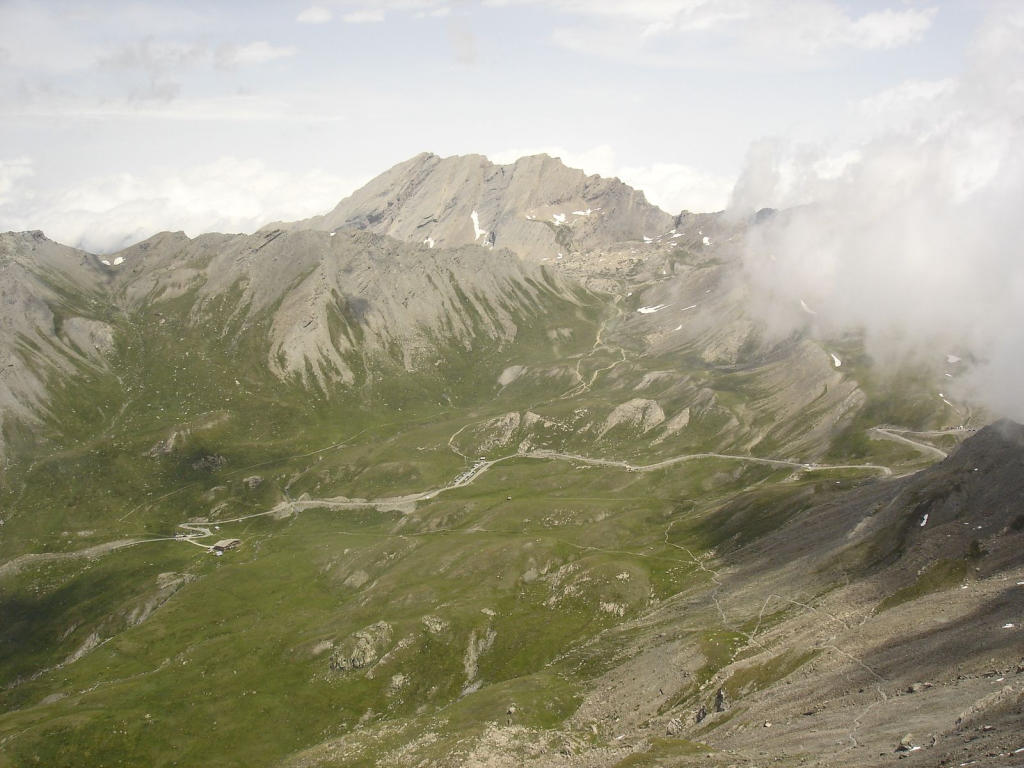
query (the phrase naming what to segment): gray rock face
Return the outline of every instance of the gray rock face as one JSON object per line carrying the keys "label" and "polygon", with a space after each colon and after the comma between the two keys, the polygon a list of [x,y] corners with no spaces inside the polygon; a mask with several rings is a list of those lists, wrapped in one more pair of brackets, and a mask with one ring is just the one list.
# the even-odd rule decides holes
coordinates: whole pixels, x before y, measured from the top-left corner
{"label": "gray rock face", "polygon": [[369,182],[326,215],[281,226],[294,229],[334,230],[345,227],[359,228],[432,247],[448,247],[471,244],[509,249],[528,259],[555,258],[560,253],[663,233],[673,226],[675,218],[647,202],[642,192],[633,189],[616,179],[607,179],[567,167],[558,159],[543,155],[524,157],[509,165],[496,165],[480,154],[442,158],[426,152],[400,164]]}
{"label": "gray rock face", "polygon": [[518,330],[511,308],[537,309],[540,291],[548,289],[568,297],[570,292],[564,282],[506,252],[471,246],[448,249],[399,242],[391,238],[352,230],[333,232],[273,229],[250,236],[205,235],[191,240],[180,233],[162,233],[126,251],[125,266],[117,275],[113,290],[131,307],[154,296],[173,297],[194,289],[198,298],[192,312],[194,323],[203,323],[207,308],[225,294],[240,289],[247,323],[270,314],[268,367],[281,378],[299,375],[307,385],[325,387],[354,380],[349,356],[370,357],[398,351],[407,371],[434,363],[438,339],[470,349],[478,335],[500,342],[512,340]]}
{"label": "gray rock face", "polygon": [[79,316],[87,308],[69,303],[67,295],[87,296],[99,291],[105,280],[104,270],[96,257],[48,240],[40,231],[0,234],[0,461],[5,455],[2,424],[12,417],[31,421],[36,411],[46,400],[46,381],[49,376],[72,374],[79,366],[104,367],[112,346],[111,327],[96,319]]}
{"label": "gray rock face", "polygon": [[392,638],[392,629],[390,624],[382,621],[369,626],[355,633],[335,652],[330,657],[329,666],[332,671],[344,671],[361,669],[371,665],[390,647]]}

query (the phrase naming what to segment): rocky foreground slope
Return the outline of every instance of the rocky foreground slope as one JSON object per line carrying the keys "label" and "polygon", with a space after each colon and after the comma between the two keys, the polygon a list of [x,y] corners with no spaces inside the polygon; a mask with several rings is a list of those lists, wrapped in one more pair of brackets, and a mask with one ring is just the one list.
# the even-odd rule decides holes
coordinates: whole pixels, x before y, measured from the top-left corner
{"label": "rocky foreground slope", "polygon": [[[1004,421],[985,428],[942,463],[913,476],[835,489],[800,486],[774,498],[751,490],[700,519],[681,515],[666,532],[666,541],[695,562],[708,579],[654,605],[569,654],[564,663],[578,675],[595,666],[606,670],[589,680],[578,707],[558,734],[517,726],[515,711],[505,721],[495,716],[486,731],[442,764],[576,766],[660,765],[675,766],[792,764],[825,766],[938,765],[1019,766],[1024,744],[1020,729],[1024,707],[1024,554],[1024,474],[1024,426]],[[288,765],[341,765],[365,748],[373,729],[362,729],[303,753]],[[432,754],[422,736],[379,758],[384,765]],[[715,556],[702,555],[685,534],[698,529],[715,548]]]}

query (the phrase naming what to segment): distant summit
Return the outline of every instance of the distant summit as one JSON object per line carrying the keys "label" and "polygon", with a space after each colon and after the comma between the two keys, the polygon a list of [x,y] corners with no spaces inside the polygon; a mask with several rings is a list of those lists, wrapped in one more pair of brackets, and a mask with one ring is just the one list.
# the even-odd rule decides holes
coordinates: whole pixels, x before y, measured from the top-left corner
{"label": "distant summit", "polygon": [[348,197],[325,215],[285,225],[288,229],[315,229],[333,231],[343,228],[363,229],[432,248],[474,244],[508,249],[533,260],[635,239],[666,231],[673,226],[676,218],[648,202],[643,194],[617,179],[608,179],[566,167],[559,159],[544,155],[527,156],[509,165],[496,165],[480,154],[442,158],[425,152],[391,168]]}

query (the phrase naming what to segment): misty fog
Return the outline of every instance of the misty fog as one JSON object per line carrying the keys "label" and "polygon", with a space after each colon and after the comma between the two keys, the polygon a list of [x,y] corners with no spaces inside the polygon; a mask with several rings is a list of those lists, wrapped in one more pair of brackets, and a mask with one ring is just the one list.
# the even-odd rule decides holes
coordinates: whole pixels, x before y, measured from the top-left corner
{"label": "misty fog", "polygon": [[949,391],[965,398],[979,398],[1000,414],[1024,419],[1024,258],[1024,9],[1006,7],[989,18],[975,36],[966,71],[955,81],[908,84],[899,95],[864,106],[881,129],[855,147],[801,147],[767,139],[753,146],[732,197],[729,214],[743,219],[764,206],[782,209],[749,232],[745,254],[746,273],[765,294],[756,311],[776,336],[808,323],[823,336],[851,330],[863,331],[869,353],[882,358],[914,356],[943,365],[947,354],[965,358],[966,371],[950,382]]}

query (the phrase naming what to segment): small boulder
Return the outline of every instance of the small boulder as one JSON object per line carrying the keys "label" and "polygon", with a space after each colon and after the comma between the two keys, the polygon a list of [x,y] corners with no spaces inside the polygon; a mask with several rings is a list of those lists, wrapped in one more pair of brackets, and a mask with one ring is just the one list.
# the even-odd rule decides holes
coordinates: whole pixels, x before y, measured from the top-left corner
{"label": "small boulder", "polygon": [[908,733],[901,738],[895,750],[897,752],[909,752],[914,750],[915,745],[913,744],[912,735]]}
{"label": "small boulder", "polygon": [[671,737],[677,736],[682,732],[683,726],[682,721],[678,718],[672,718],[668,723],[666,729],[666,734]]}
{"label": "small boulder", "polygon": [[222,468],[227,463],[227,459],[223,455],[217,454],[208,454],[195,459],[192,463],[192,469],[199,471],[214,472]]}
{"label": "small boulder", "polygon": [[723,688],[719,688],[716,694],[715,701],[715,711],[720,713],[725,711],[729,708],[729,704],[726,693]]}

